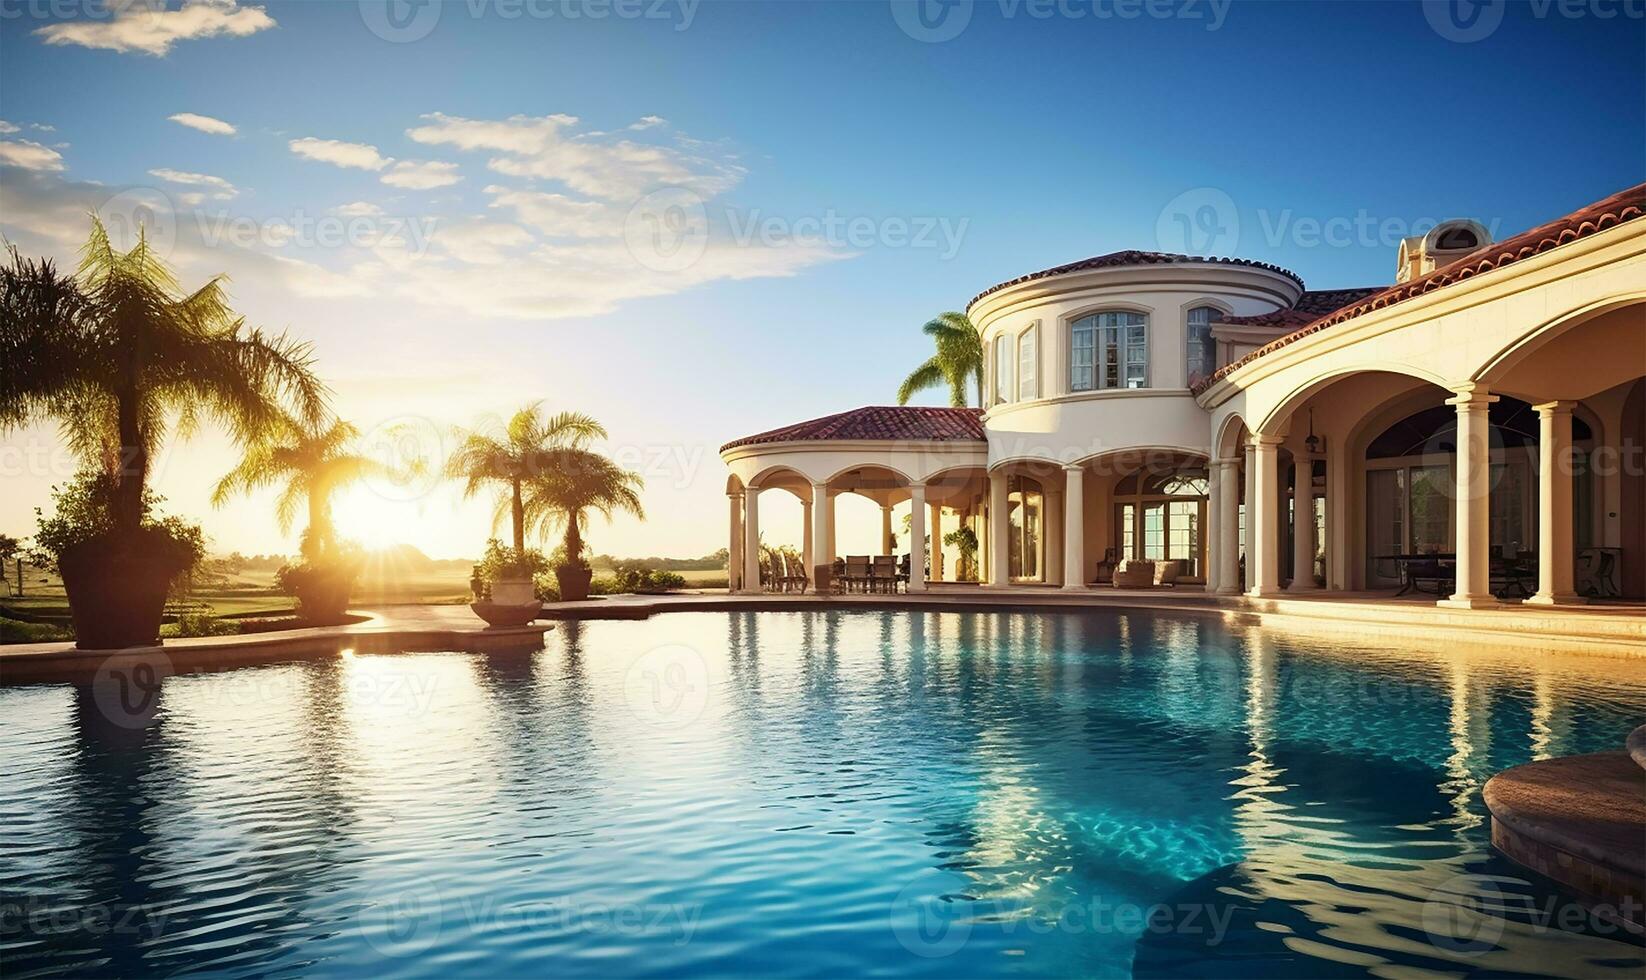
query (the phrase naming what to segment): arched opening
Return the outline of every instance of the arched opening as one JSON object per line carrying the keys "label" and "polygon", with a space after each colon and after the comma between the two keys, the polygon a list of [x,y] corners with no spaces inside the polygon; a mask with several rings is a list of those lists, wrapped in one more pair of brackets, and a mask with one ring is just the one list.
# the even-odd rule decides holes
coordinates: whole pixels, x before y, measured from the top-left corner
{"label": "arched opening", "polygon": [[1036,583],[1046,581],[1045,550],[1046,518],[1046,493],[1040,481],[1030,476],[1014,474],[1007,477],[1008,570],[1011,581],[1019,583]]}
{"label": "arched opening", "polygon": [[1172,468],[1140,470],[1122,479],[1116,484],[1112,544],[1120,559],[1141,558],[1156,562],[1179,561],[1179,576],[1182,581],[1204,581],[1209,543],[1207,537],[1210,475],[1203,458],[1188,458],[1169,464]]}

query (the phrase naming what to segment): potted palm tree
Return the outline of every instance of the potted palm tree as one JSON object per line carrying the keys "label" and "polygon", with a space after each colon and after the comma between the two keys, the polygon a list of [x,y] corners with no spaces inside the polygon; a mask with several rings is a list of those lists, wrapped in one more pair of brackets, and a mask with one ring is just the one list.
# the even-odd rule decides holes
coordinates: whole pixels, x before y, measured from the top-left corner
{"label": "potted palm tree", "polygon": [[49,261],[24,259],[14,247],[0,274],[0,430],[53,418],[91,471],[70,523],[55,525],[48,544],[63,580],[81,648],[112,648],[156,643],[167,588],[198,559],[198,528],[154,517],[148,483],[151,460],[171,428],[187,431],[203,416],[219,419],[242,444],[254,441],[287,412],[314,419],[325,411],[325,388],[312,371],[309,346],[248,328],[228,305],[221,276],[188,295],[141,233],[130,251],[117,251],[95,218],[77,276],[62,276]]}
{"label": "potted palm tree", "polygon": [[598,511],[608,519],[621,510],[643,519],[644,513],[638,492],[643,483],[639,475],[623,469],[604,456],[580,447],[572,447],[554,454],[551,465],[531,484],[528,510],[531,522],[546,532],[561,526],[564,534],[560,557],[554,569],[562,601],[576,601],[588,598],[592,569],[585,554],[586,546],[583,535],[589,511]]}
{"label": "potted palm tree", "polygon": [[603,427],[591,417],[573,411],[544,416],[541,402],[533,402],[519,409],[498,432],[475,431],[468,433],[445,467],[448,477],[463,480],[465,499],[492,487],[498,491],[493,527],[503,524],[503,515],[508,513],[512,539],[512,554],[491,554],[481,564],[482,577],[489,588],[489,605],[501,608],[494,613],[475,609],[484,618],[509,616],[508,607],[539,609],[533,573],[542,558],[526,548],[526,534],[538,515],[531,488],[552,467],[559,454],[580,451],[591,439],[607,435]]}
{"label": "potted palm tree", "polygon": [[358,548],[338,537],[332,520],[331,499],[345,487],[365,479],[405,480],[423,465],[421,460],[410,461],[402,472],[353,449],[360,433],[352,424],[336,418],[305,420],[284,416],[265,435],[248,447],[240,464],[218,481],[211,500],[218,507],[237,494],[253,492],[284,481],[285,485],[276,502],[276,515],[282,532],[290,529],[300,502],[306,505],[308,525],[302,536],[299,563],[280,568],[278,578],[283,590],[295,597],[299,616],[310,622],[329,623],[341,621],[362,562]]}

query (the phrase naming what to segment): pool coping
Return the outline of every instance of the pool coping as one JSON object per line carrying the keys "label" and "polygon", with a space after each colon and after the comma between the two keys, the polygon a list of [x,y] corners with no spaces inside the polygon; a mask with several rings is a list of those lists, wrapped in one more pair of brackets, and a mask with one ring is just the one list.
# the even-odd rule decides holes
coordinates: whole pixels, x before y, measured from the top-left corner
{"label": "pool coping", "polygon": [[335,655],[346,649],[377,652],[499,649],[537,643],[556,622],[647,619],[655,615],[688,612],[900,611],[1049,613],[1097,610],[1190,613],[1314,634],[1356,634],[1454,641],[1469,645],[1597,656],[1646,658],[1646,615],[1594,610],[1579,612],[1530,607],[1466,610],[1321,594],[1305,598],[1258,598],[1189,591],[1010,589],[971,587],[892,595],[755,595],[716,593],[681,593],[652,596],[628,595],[546,605],[538,622],[521,628],[485,628],[464,605],[408,605],[362,609],[367,621],[336,627],[315,627],[238,636],[176,639],[159,646],[109,650],[80,650],[68,642],[0,646],[0,685],[89,679],[103,663],[121,658],[162,658],[172,670],[205,670],[292,658]]}

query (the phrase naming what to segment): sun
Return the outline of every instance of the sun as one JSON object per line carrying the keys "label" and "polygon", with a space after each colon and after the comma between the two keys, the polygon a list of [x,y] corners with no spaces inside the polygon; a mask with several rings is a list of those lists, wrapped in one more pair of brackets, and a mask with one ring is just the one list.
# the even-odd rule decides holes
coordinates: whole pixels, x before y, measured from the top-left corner
{"label": "sun", "polygon": [[401,543],[405,538],[407,527],[402,508],[365,486],[356,486],[341,494],[333,504],[333,520],[339,534],[343,537],[357,541],[368,550],[379,551]]}

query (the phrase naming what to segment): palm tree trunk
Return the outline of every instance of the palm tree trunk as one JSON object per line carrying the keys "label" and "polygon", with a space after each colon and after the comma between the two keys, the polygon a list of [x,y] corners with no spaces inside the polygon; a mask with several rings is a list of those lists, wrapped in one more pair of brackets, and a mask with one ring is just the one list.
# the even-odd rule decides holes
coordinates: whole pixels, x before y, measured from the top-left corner
{"label": "palm tree trunk", "polygon": [[329,491],[317,482],[308,489],[309,538],[318,555],[324,555],[330,551],[334,536],[329,503]]}
{"label": "palm tree trunk", "polygon": [[513,546],[517,556],[524,555],[524,533],[525,511],[523,502],[521,482],[516,479],[511,481],[512,495],[512,520]]}
{"label": "palm tree trunk", "polygon": [[120,440],[113,505],[115,526],[133,531],[141,526],[143,514],[143,494],[149,462],[142,438],[139,422],[135,384],[120,393],[117,403],[118,432]]}
{"label": "palm tree trunk", "polygon": [[564,537],[564,547],[567,561],[575,565],[579,562],[583,548],[579,527],[581,514],[575,510],[566,514],[566,531]]}

